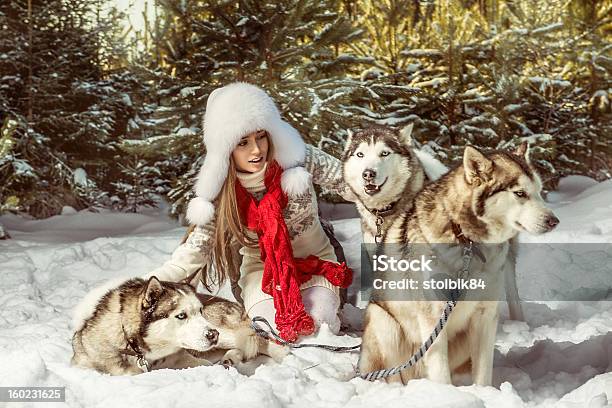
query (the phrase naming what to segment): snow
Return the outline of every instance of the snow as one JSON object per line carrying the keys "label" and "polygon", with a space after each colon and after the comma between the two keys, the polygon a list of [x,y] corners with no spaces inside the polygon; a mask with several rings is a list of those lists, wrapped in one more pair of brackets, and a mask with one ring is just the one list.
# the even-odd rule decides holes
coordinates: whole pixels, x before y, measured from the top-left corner
{"label": "snow", "polygon": [[248,17],[242,17],[236,24],[237,27],[239,27],[248,23],[249,19]]}
{"label": "snow", "polygon": [[70,215],[77,214],[77,210],[70,206],[63,206],[61,211],[61,215]]}
{"label": "snow", "polygon": [[383,119],[379,119],[375,121],[378,125],[385,126],[397,126],[401,124],[405,123],[406,120],[405,117],[388,117]]}
{"label": "snow", "polygon": [[518,111],[524,107],[524,105],[522,104],[511,104],[507,105],[503,108],[505,112],[510,114],[518,112]]}
{"label": "snow", "polygon": [[73,182],[77,185],[79,185],[85,187],[88,185],[88,179],[86,171],[83,168],[79,167],[74,170],[73,175]]}
{"label": "snow", "polygon": [[[185,230],[163,215],[163,209],[140,214],[76,211],[42,220],[31,220],[8,214],[0,217],[0,221],[14,238],[0,243],[0,384],[4,386],[66,386],[66,406],[186,407],[199,405],[237,407],[381,407],[398,406],[423,407],[551,407],[568,408],[607,407],[612,398],[612,304],[608,299],[585,302],[532,302],[525,304],[526,322],[507,321],[507,308],[502,304],[495,353],[494,387],[469,386],[469,377],[455,377],[456,386],[438,384],[424,379],[412,381],[406,386],[376,382],[371,383],[351,376],[359,353],[335,353],[314,349],[298,349],[279,365],[263,358],[244,367],[248,375],[216,366],[179,370],[160,370],[132,377],[113,377],[70,366],[72,308],[94,287],[111,280],[144,274],[167,260]],[[535,239],[521,235],[521,242],[612,242],[612,180],[600,183],[586,177],[572,176],[562,180],[557,191],[547,197],[562,222],[554,232]],[[364,302],[356,302],[358,307],[346,304],[341,316],[348,329],[346,334],[335,336],[324,325],[317,335],[303,341],[349,345],[358,343],[362,323]],[[358,218],[333,220],[336,233],[347,254],[349,265],[358,267],[360,235]],[[521,292],[533,283],[533,276],[526,276],[519,261],[518,282]],[[349,300],[356,301],[359,284],[353,284],[349,291]],[[580,279],[587,282],[592,278],[584,274]]]}
{"label": "snow", "polygon": [[123,102],[126,106],[131,107],[133,106],[133,103],[129,94],[125,93],[124,92],[121,96],[121,98]]}
{"label": "snow", "polygon": [[181,89],[180,93],[183,98],[185,98],[196,94],[197,91],[201,89],[201,86],[193,86],[189,87],[185,87]]}
{"label": "snow", "polygon": [[25,177],[36,177],[36,173],[32,167],[27,161],[20,159],[15,158],[14,156],[9,154],[5,156],[7,160],[12,160],[13,169],[16,176]]}
{"label": "snow", "polygon": [[558,30],[562,28],[563,28],[563,23],[559,22],[557,23],[549,24],[549,25],[532,30],[531,33],[535,35],[547,33]]}
{"label": "snow", "polygon": [[409,63],[411,64],[407,64],[405,68],[406,72],[411,73],[417,72],[421,67],[421,65],[417,63]]}
{"label": "snow", "polygon": [[198,130],[192,127],[188,128],[182,127],[184,128],[181,128],[176,132],[177,136],[183,137],[188,136],[196,135]]}
{"label": "snow", "polygon": [[[538,144],[539,143],[549,141],[553,139],[552,135],[545,133],[542,133],[538,134],[531,134],[528,136],[520,137],[515,141],[519,144],[525,142],[527,142],[530,146],[534,146]],[[504,149],[509,144],[503,144],[501,145]]]}
{"label": "snow", "polygon": [[537,76],[533,76],[528,78],[529,81],[535,84],[540,84],[540,92],[544,92],[548,86],[555,86],[561,88],[567,88],[571,87],[571,82],[564,80],[553,79]]}
{"label": "snow", "polygon": [[449,81],[447,80],[449,79],[442,77],[438,77],[440,78],[434,78],[430,80],[418,82],[410,85],[419,88],[433,87],[436,88]]}
{"label": "snow", "polygon": [[7,239],[9,238],[9,234],[8,236],[7,233],[3,225],[1,223],[0,226],[0,239]]}
{"label": "snow", "polygon": [[410,50],[405,50],[401,52],[401,55],[414,58],[421,58],[425,57],[434,58],[441,58],[443,53],[436,49],[412,49]]}
{"label": "snow", "polygon": [[604,90],[599,90],[595,92],[594,93],[589,102],[594,105],[603,113],[610,104],[610,100],[609,96],[608,91]]}

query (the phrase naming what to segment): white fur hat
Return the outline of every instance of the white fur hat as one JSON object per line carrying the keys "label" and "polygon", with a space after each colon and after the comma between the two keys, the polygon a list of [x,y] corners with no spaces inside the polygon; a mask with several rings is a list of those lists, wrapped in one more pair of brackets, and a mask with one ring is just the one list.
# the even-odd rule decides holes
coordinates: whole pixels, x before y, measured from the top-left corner
{"label": "white fur hat", "polygon": [[281,119],[280,114],[272,99],[260,88],[249,83],[236,82],[215,90],[209,95],[204,120],[204,141],[207,151],[203,164],[199,172],[194,188],[196,195],[189,203],[186,215],[187,220],[192,224],[205,225],[213,218],[215,209],[212,202],[220,192],[228,172],[230,156],[233,150],[244,136],[252,132],[263,129],[269,133],[274,149],[274,158],[284,170],[281,181],[282,188],[288,195],[293,196],[306,192],[310,183],[310,175],[301,165],[305,157],[305,144],[296,129]]}

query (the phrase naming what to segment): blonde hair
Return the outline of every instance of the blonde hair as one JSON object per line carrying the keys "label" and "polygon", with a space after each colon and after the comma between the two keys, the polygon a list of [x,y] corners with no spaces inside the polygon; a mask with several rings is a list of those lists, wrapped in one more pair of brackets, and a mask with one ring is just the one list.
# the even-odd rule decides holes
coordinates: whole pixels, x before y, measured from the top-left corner
{"label": "blonde hair", "polygon": [[[247,235],[247,230],[242,221],[236,195],[235,185],[240,182],[237,178],[237,169],[232,155],[230,153],[228,174],[220,192],[214,203],[217,210],[216,221],[212,251],[212,258],[215,270],[214,274],[207,267],[201,280],[206,288],[210,291],[209,283],[221,286],[229,276],[231,282],[236,282],[239,278],[240,272],[239,267],[240,263],[235,250],[236,242],[243,246],[255,248],[259,245],[258,240]],[[268,133],[268,151],[266,161],[272,161],[274,156],[272,144]]]}

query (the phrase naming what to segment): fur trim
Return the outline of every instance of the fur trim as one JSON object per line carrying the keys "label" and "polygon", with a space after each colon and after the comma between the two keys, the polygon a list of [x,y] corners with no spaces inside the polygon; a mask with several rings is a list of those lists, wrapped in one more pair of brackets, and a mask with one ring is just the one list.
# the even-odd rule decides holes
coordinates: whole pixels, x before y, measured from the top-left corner
{"label": "fur trim", "polygon": [[286,194],[293,197],[306,193],[310,187],[312,175],[302,167],[298,166],[284,171],[281,177],[281,187]]}
{"label": "fur trim", "polygon": [[[214,90],[209,96],[204,121],[204,142],[208,151],[199,172],[194,188],[196,195],[206,201],[211,202],[217,197],[227,176],[230,154],[244,135],[264,128],[269,133],[274,149],[274,156],[283,170],[291,169],[301,164],[305,158],[305,145],[297,130],[281,119],[279,111],[271,98],[259,87],[247,83],[237,82]],[[197,206],[208,213],[203,216],[196,216],[196,205],[190,204],[191,210],[188,209],[187,219],[191,222],[209,219],[210,206],[203,207],[202,203]],[[290,191],[302,190],[304,186],[297,186],[292,181]]]}
{"label": "fur trim", "polygon": [[215,208],[211,202],[206,200],[202,197],[195,197],[189,202],[186,214],[186,218],[190,224],[195,224],[200,226],[205,225],[210,222],[213,218],[215,213]]}
{"label": "fur trim", "polygon": [[305,159],[306,149],[305,144],[303,140],[296,129],[286,122],[279,120],[271,122],[268,126],[262,127],[270,133],[275,152],[273,157],[285,171],[303,163]]}
{"label": "fur trim", "polygon": [[209,201],[213,201],[219,193],[227,176],[229,165],[229,156],[231,153],[231,149],[230,152],[225,156],[217,154],[207,153],[203,164],[198,173],[197,179],[194,188],[197,197],[201,197]]}

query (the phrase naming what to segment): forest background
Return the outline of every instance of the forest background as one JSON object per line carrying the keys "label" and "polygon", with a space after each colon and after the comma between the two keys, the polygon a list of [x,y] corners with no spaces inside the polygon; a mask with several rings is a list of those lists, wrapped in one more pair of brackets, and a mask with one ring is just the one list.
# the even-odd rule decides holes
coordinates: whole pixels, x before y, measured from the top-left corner
{"label": "forest background", "polygon": [[[205,152],[201,136],[202,120],[208,96],[213,89],[239,79],[263,86],[277,102],[284,118],[296,127],[307,141],[337,156],[341,153],[348,130],[376,124],[399,128],[413,122],[416,143],[450,166],[458,161],[466,143],[489,149],[510,148],[525,140],[531,142],[531,157],[543,176],[546,189],[553,189],[563,175],[580,174],[600,180],[612,177],[611,73],[612,67],[612,0],[315,0],[255,1],[131,0],[126,10],[107,0],[1,0],[0,5],[0,213],[10,211],[42,218],[61,213],[66,205],[78,210],[106,208],[134,212],[156,203],[159,196],[168,198],[172,214],[179,217],[192,193],[191,186]],[[138,5],[143,11],[137,25],[129,10]]]}

